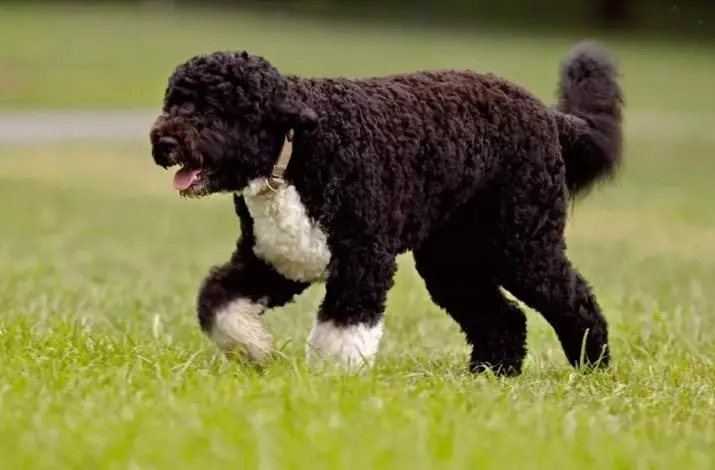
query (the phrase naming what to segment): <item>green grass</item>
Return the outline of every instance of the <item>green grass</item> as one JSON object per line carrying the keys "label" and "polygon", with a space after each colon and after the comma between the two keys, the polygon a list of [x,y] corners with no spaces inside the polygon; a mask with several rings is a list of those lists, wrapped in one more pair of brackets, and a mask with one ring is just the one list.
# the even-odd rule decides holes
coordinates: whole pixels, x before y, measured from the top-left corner
{"label": "green grass", "polygon": [[524,375],[511,381],[472,376],[464,371],[468,352],[455,325],[430,302],[408,256],[403,258],[396,285],[390,296],[383,348],[376,369],[364,377],[326,377],[303,369],[303,345],[323,289],[317,285],[290,307],[270,313],[268,320],[286,356],[262,374],[221,360],[198,331],[193,311],[194,292],[207,267],[228,257],[237,230],[229,197],[198,201],[180,201],[170,188],[169,174],[153,167],[143,145],[103,146],[96,144],[9,150],[0,152],[0,195],[3,201],[0,266],[4,275],[0,290],[0,446],[5,468],[210,468],[226,465],[241,468],[496,468],[675,468],[712,468],[715,455],[714,397],[715,377],[714,264],[715,219],[709,210],[714,191],[707,177],[715,168],[709,154],[715,145],[655,135],[631,138],[630,167],[617,185],[595,195],[575,211],[569,231],[573,260],[593,283],[611,323],[615,364],[610,371],[584,377],[570,370],[550,329],[538,315],[530,314],[530,353]]}
{"label": "green grass", "polygon": [[[0,150],[0,442],[1,468],[90,468],[94,469],[209,468],[283,469],[449,468],[710,469],[715,464],[715,214],[712,210],[715,140],[712,135],[714,96],[699,94],[712,67],[701,50],[632,43],[615,43],[623,61],[629,102],[627,166],[620,179],[574,209],[568,232],[571,257],[594,287],[610,323],[614,364],[609,371],[585,376],[569,369],[553,333],[537,313],[529,314],[529,354],[524,375],[508,381],[466,374],[467,349],[455,324],[430,301],[408,255],[402,258],[395,288],[390,292],[384,341],[375,370],[360,377],[327,376],[307,371],[303,365],[303,345],[324,289],[317,285],[290,306],[267,315],[285,357],[261,373],[223,360],[200,334],[193,309],[196,288],[209,266],[227,259],[238,232],[229,197],[183,202],[171,191],[170,175],[152,165],[145,144],[84,143]],[[17,94],[0,94],[3,106],[156,106],[168,67],[189,52],[222,45],[258,48],[294,71],[325,74],[371,74],[423,65],[477,66],[507,72],[547,97],[554,87],[556,63],[568,45],[567,40],[482,36],[471,42],[453,36],[376,30],[355,41],[360,32],[299,24],[270,28],[271,20],[172,17],[135,22],[124,10],[111,17],[95,12],[32,17],[27,9],[0,13],[0,39],[18,48],[0,48],[0,71],[18,73]],[[133,34],[118,37],[122,24]]]}

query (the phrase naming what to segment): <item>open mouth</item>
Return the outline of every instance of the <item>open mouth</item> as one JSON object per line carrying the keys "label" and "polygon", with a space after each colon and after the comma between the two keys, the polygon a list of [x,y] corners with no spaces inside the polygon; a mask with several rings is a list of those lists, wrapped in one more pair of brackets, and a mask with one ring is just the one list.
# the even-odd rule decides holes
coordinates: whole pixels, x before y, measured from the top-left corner
{"label": "open mouth", "polygon": [[165,169],[179,166],[173,178],[173,188],[178,191],[182,197],[198,197],[205,196],[211,193],[210,176],[211,172],[204,168],[202,164],[203,160],[200,155],[187,155],[181,147],[179,142],[176,138],[169,136],[163,136],[154,139],[152,152],[156,163]]}
{"label": "open mouth", "polygon": [[173,187],[183,195],[188,195],[202,188],[206,175],[202,175],[202,165],[189,162],[184,156],[179,140],[172,136],[166,136],[154,137],[152,152],[156,163],[166,169],[176,166],[180,166],[178,170],[175,174],[173,181]]}
{"label": "open mouth", "polygon": [[201,168],[197,169],[181,167],[176,173],[174,177],[173,184],[174,189],[181,191],[185,191],[189,190],[192,186],[196,185],[200,182],[201,178]]}
{"label": "open mouth", "polygon": [[197,198],[209,195],[211,191],[207,172],[200,168],[190,168],[183,165],[176,173],[174,177],[173,184],[174,189],[177,190],[182,197]]}

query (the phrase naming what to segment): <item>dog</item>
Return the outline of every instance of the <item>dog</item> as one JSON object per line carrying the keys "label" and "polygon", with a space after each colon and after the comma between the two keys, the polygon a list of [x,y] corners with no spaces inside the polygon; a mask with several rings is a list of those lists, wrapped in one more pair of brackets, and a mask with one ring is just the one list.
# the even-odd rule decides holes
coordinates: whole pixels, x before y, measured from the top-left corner
{"label": "dog", "polygon": [[596,42],[578,43],[562,63],[556,103],[549,107],[525,89],[499,76],[466,70],[437,70],[364,78],[307,78],[282,73],[265,58],[242,51],[221,51],[195,56],[173,70],[164,93],[163,109],[150,130],[151,158],[160,167],[180,166],[172,183],[181,196],[196,198],[218,193],[232,193],[241,233],[228,262],[212,268],[201,285],[196,303],[201,330],[226,352],[262,364],[273,356],[272,336],[262,321],[262,313],[289,303],[313,283],[325,282],[325,294],[306,344],[308,364],[332,363],[346,370],[373,365],[382,334],[386,295],[393,285],[397,256],[410,251],[431,299],[458,323],[472,349],[468,368],[508,376],[521,374],[526,351],[526,318],[519,306],[505,296],[504,290],[541,314],[556,332],[570,365],[589,370],[609,366],[608,326],[590,286],[567,258],[564,234],[568,206],[616,174],[622,159],[622,96],[616,63]]}

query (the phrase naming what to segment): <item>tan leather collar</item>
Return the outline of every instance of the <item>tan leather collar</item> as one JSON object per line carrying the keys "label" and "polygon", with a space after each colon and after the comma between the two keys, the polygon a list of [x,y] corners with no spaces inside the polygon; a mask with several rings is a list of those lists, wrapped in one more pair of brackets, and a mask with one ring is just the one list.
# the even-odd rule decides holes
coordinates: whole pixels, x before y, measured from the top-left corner
{"label": "tan leather collar", "polygon": [[269,177],[264,182],[263,186],[259,192],[259,194],[264,194],[268,192],[275,192],[285,184],[284,175],[292,156],[294,132],[291,128],[286,135],[284,141],[281,151]]}

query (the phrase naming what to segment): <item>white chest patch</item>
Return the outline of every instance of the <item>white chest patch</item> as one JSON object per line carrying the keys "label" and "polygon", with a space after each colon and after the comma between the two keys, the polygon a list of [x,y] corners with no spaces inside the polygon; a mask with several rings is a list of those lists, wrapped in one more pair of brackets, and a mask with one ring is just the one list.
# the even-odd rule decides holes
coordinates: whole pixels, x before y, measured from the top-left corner
{"label": "white chest patch", "polygon": [[327,267],[331,257],[326,234],[315,222],[310,219],[295,187],[287,184],[273,192],[258,195],[263,183],[263,179],[252,180],[243,192],[247,207],[253,219],[255,240],[254,254],[270,264],[280,273],[288,279],[303,282],[312,282],[325,279]]}

